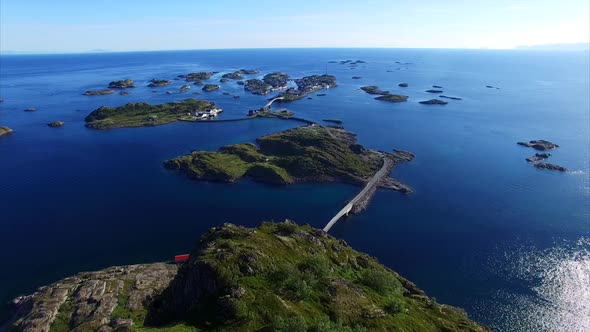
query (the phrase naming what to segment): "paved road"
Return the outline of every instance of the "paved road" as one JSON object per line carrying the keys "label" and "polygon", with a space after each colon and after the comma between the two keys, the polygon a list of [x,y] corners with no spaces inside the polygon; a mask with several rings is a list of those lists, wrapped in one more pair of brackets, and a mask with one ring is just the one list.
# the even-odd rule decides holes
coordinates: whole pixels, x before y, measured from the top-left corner
{"label": "paved road", "polygon": [[343,216],[351,211],[354,205],[366,195],[376,184],[380,180],[387,175],[387,171],[391,165],[392,161],[388,158],[383,157],[383,165],[381,169],[376,173],[361,191],[329,221],[327,225],[322,229],[327,233],[335,223]]}

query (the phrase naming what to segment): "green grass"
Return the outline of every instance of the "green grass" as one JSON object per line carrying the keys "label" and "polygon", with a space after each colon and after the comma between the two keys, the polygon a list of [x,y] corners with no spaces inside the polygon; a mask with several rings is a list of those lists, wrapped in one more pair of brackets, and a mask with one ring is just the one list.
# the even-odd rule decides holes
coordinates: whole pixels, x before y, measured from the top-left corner
{"label": "green grass", "polygon": [[207,101],[195,99],[188,99],[183,101],[156,105],[152,105],[147,103],[131,103],[118,107],[114,107],[102,106],[88,115],[85,119],[88,127],[99,129],[106,129],[128,127],[153,126],[178,121],[188,113],[194,111],[203,111],[214,107],[213,103]]}

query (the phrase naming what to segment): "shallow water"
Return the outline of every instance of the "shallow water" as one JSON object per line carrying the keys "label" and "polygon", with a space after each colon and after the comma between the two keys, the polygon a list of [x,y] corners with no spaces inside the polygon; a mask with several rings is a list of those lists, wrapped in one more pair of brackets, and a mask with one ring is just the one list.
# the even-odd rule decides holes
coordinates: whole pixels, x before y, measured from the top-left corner
{"label": "shallow water", "polygon": [[[29,56],[0,56],[0,123],[16,130],[12,135],[0,139],[0,258],[4,263],[0,273],[0,299],[4,301],[72,273],[114,265],[164,260],[190,249],[204,229],[226,222],[255,226],[259,221],[290,219],[320,227],[359,189],[348,185],[298,184],[287,188],[261,185],[246,181],[230,185],[195,182],[162,168],[162,161],[194,150],[213,150],[225,144],[253,141],[258,136],[292,127],[298,124],[271,119],[223,123],[179,123],[156,127],[97,131],[83,127],[84,116],[99,106],[144,101],[156,103],[195,97],[214,101],[225,110],[221,118],[242,117],[248,110],[263,105],[266,98],[245,93],[235,82],[223,83],[221,91],[196,95],[197,86],[182,95],[177,92],[183,81],[161,88],[146,88],[147,80],[206,70],[231,71],[243,68],[259,68],[262,72],[283,71],[294,77],[327,72],[337,76],[340,87],[288,105],[298,116],[318,120],[335,117],[367,147],[388,150],[396,148],[412,151],[417,159],[396,168],[392,174],[415,190],[410,196],[379,190],[366,212],[340,222],[330,231],[360,250],[367,251],[442,302],[464,307],[472,317],[503,331],[583,331],[589,328],[590,228],[590,141],[589,53],[563,52],[343,49],[295,50],[245,50]],[[537,170],[523,160],[535,152],[514,143],[531,139],[547,139],[562,145],[548,161],[568,167],[568,173]],[[112,79],[133,78],[138,86],[129,95],[83,96],[85,90],[105,87]],[[409,103],[385,104],[358,89],[364,85],[377,85],[385,90],[410,95]],[[444,106],[421,105],[417,102],[434,96],[423,91],[440,84],[446,95],[464,98]],[[352,68],[327,61],[357,58],[369,62]],[[48,128],[45,123],[56,120],[66,121],[64,128]],[[39,108],[35,113],[22,112],[27,107]],[[410,83],[407,89],[396,87],[399,82]]]}

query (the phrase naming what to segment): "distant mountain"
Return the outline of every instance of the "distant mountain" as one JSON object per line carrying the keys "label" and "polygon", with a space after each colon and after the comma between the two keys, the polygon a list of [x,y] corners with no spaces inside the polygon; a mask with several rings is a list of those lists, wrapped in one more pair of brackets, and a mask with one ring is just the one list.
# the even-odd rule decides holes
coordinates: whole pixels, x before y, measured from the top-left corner
{"label": "distant mountain", "polygon": [[567,44],[547,44],[537,45],[519,46],[515,49],[528,50],[552,50],[573,51],[577,51],[590,50],[590,43],[571,43]]}

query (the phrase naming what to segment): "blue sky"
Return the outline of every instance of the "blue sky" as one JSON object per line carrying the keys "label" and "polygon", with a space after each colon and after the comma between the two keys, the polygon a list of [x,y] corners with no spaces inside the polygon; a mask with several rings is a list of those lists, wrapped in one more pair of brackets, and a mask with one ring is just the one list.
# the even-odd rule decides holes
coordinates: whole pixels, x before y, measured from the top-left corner
{"label": "blue sky", "polygon": [[69,0],[0,0],[0,52],[81,52],[99,49],[114,51],[184,49],[295,47],[399,47],[422,48],[511,48],[527,45],[588,42],[590,9],[589,0],[418,0],[414,1],[380,0],[347,1],[325,0],[272,1],[216,0],[209,1],[153,0],[134,1],[128,0],[75,1]]}

